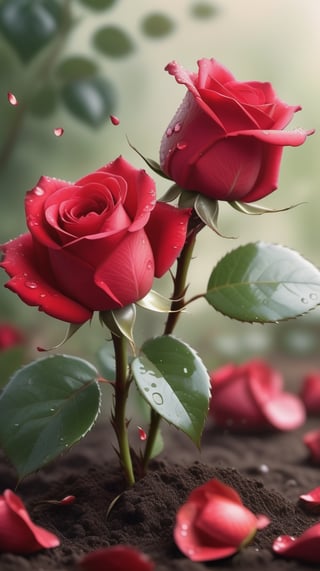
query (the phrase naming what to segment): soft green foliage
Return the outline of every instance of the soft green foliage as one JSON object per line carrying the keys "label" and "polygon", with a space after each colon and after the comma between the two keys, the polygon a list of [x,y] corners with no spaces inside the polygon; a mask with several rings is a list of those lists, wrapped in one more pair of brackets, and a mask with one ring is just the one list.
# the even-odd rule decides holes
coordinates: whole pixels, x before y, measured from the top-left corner
{"label": "soft green foliage", "polygon": [[207,301],[217,310],[226,315],[239,321],[254,322],[275,322],[296,317],[312,309],[319,304],[320,296],[320,273],[318,269],[296,252],[280,245],[259,242],[248,244],[235,249],[222,258],[214,269],[209,280],[206,297]]}
{"label": "soft green foliage", "polygon": [[104,26],[96,31],[93,38],[93,43],[96,49],[104,55],[108,57],[117,58],[121,58],[131,54],[134,50],[134,44],[129,34],[119,27],[110,25],[111,26]]}
{"label": "soft green foliage", "polygon": [[174,29],[175,25],[171,18],[166,15],[162,13],[154,13],[146,16],[142,22],[141,26],[143,33],[147,36],[151,38],[161,38],[166,36],[170,34]]}
{"label": "soft green foliage", "polygon": [[63,2],[56,0],[42,0],[36,2],[32,0],[4,0],[0,6],[0,30],[23,62],[27,63],[56,36],[59,27],[62,20],[63,8]]}
{"label": "soft green foliage", "polygon": [[171,336],[162,336],[147,341],[143,346],[140,355],[134,359],[131,365],[133,374],[137,385],[141,393],[153,409],[163,418],[184,432],[199,446],[202,432],[207,414],[210,394],[210,381],[208,373],[201,360],[187,344]]}
{"label": "soft green foliage", "polygon": [[115,95],[113,87],[108,81],[103,78],[97,77],[87,78],[71,81],[65,84],[62,90],[62,97],[65,104],[72,114],[87,124],[94,127],[101,125],[103,121],[106,121],[108,116],[113,112],[115,103]]}
{"label": "soft green foliage", "polygon": [[16,468],[20,478],[38,469],[65,451],[87,433],[95,422],[100,406],[100,393],[97,370],[89,363],[79,358],[61,355],[47,357],[31,363],[15,373],[0,397],[0,441],[7,455]]}
{"label": "soft green foliage", "polygon": [[112,7],[112,6],[116,4],[117,0],[77,0],[86,7],[98,11],[108,9]]}

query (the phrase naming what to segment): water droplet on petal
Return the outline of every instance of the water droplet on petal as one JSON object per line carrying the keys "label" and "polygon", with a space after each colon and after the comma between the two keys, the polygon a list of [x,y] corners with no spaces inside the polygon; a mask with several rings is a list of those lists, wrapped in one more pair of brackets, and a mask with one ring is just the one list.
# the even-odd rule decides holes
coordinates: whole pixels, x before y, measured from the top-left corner
{"label": "water droplet on petal", "polygon": [[16,106],[18,105],[18,101],[14,94],[12,92],[8,92],[7,97],[8,97],[8,101],[12,106]]}
{"label": "water droplet on petal", "polygon": [[155,404],[160,405],[164,404],[163,403],[163,398],[161,394],[157,392],[154,392],[152,395],[153,400]]}
{"label": "water droplet on petal", "polygon": [[32,281],[26,281],[24,285],[30,289],[35,289],[39,286],[38,285],[36,282]]}
{"label": "water droplet on petal", "polygon": [[186,144],[188,143],[182,142],[178,142],[176,146],[178,150],[182,150],[186,149],[188,145]]}
{"label": "water droplet on petal", "polygon": [[45,192],[41,187],[36,187],[33,189],[33,193],[37,196],[43,196]]}
{"label": "water droplet on petal", "polygon": [[174,130],[170,127],[168,127],[166,131],[167,138],[168,137],[170,137],[172,135],[173,131]]}
{"label": "water droplet on petal", "polygon": [[138,427],[139,438],[141,441],[145,441],[147,439],[147,435],[145,431],[144,431],[142,427],[138,426],[137,429]]}
{"label": "water droplet on petal", "polygon": [[148,270],[152,269],[153,265],[152,261],[150,259],[147,263],[147,268]]}
{"label": "water droplet on petal", "polygon": [[110,115],[110,119],[112,124],[116,126],[120,124],[120,119],[117,117],[113,115]]}
{"label": "water droplet on petal", "polygon": [[301,298],[301,303],[306,304],[308,303],[308,300],[305,298]]}
{"label": "water droplet on petal", "polygon": [[174,132],[178,133],[181,129],[181,123],[177,123],[174,127]]}
{"label": "water droplet on petal", "polygon": [[57,127],[59,128],[54,128],[53,132],[56,137],[61,137],[64,133],[64,129],[61,127]]}
{"label": "water droplet on petal", "polygon": [[318,297],[316,293],[311,293],[309,296],[310,299],[312,300],[316,300]]}

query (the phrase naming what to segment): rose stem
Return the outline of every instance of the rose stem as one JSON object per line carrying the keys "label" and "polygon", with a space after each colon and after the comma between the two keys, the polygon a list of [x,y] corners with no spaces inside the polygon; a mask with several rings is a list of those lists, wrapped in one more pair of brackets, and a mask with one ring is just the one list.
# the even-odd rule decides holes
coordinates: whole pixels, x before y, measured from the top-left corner
{"label": "rose stem", "polygon": [[[187,237],[183,248],[177,260],[177,266],[176,275],[174,279],[174,289],[172,297],[171,311],[168,315],[164,330],[164,335],[168,335],[172,333],[176,325],[185,303],[184,297],[187,287],[187,276],[196,240],[196,235],[204,226],[194,211],[193,212],[189,221]],[[150,423],[147,441],[142,463],[143,472],[145,473],[150,459],[161,420],[161,416],[153,409],[151,409]]]}
{"label": "rose stem", "polygon": [[114,411],[112,415],[112,424],[118,441],[119,449],[119,458],[126,477],[127,483],[130,486],[135,483],[135,479],[133,469],[129,443],[128,439],[127,422],[125,411],[126,411],[126,404],[130,383],[128,376],[127,347],[127,339],[122,335],[117,335],[112,333],[112,338],[115,352],[116,372],[114,403]]}

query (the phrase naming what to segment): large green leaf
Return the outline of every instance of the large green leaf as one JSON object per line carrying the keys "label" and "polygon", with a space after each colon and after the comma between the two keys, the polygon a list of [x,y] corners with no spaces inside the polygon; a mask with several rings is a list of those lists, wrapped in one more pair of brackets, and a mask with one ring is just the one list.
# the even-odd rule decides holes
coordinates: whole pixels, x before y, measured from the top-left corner
{"label": "large green leaf", "polygon": [[16,468],[21,478],[38,469],[65,451],[89,431],[96,419],[100,406],[100,393],[97,370],[89,363],[79,358],[61,355],[47,357],[31,363],[21,369],[13,376],[1,395],[0,402],[0,442],[6,453]]}
{"label": "large green leaf", "polygon": [[0,30],[17,53],[23,62],[29,62],[57,33],[62,19],[63,3],[58,0],[4,0],[0,5]]}
{"label": "large green leaf", "polygon": [[318,269],[296,252],[280,245],[258,242],[241,246],[227,254],[215,267],[210,277],[207,290],[206,299],[215,309],[230,317],[241,321],[252,322],[275,322],[296,317],[312,309],[320,303],[320,273]]}
{"label": "large green leaf", "polygon": [[185,343],[171,336],[162,336],[147,341],[143,346],[140,355],[134,359],[131,365],[134,378],[139,389],[144,397],[154,410],[170,423],[183,431],[199,446],[202,432],[207,415],[210,393],[210,380],[209,375],[203,363],[194,351]]}
{"label": "large green leaf", "polygon": [[62,97],[65,104],[71,113],[87,124],[94,127],[101,125],[113,111],[115,102],[115,92],[112,84],[103,78],[97,77],[88,77],[68,82],[62,87]]}

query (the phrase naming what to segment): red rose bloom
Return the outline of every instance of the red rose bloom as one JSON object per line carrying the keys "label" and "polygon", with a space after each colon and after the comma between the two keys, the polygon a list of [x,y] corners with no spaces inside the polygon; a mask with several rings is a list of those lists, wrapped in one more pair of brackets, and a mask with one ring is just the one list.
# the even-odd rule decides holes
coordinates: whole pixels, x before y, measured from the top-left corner
{"label": "red rose bloom", "polygon": [[276,190],[283,146],[300,146],[311,132],[298,129],[288,132],[282,130],[290,122],[295,112],[300,110],[300,106],[291,106],[281,101],[275,93],[270,83],[237,81],[230,72],[213,59],[201,59],[198,63],[199,68],[198,73],[189,73],[176,62],[169,63],[165,69],[178,81],[187,87],[188,92],[162,139],[160,153],[160,163],[164,173],[174,180],[181,188],[200,193],[217,200],[253,202]]}
{"label": "red rose bloom", "polygon": [[190,210],[180,210],[164,203],[156,203],[155,184],[145,171],[136,169],[121,157],[74,183],[42,176],[35,188],[28,192],[25,200],[26,218],[29,232],[3,245],[4,258],[1,265],[12,279],[5,285],[20,296],[23,301],[30,305],[38,305],[41,310],[54,317],[72,323],[82,323],[89,319],[94,311],[105,311],[123,307],[144,297],[151,288],[154,276],[160,277],[170,268],[183,247]]}

